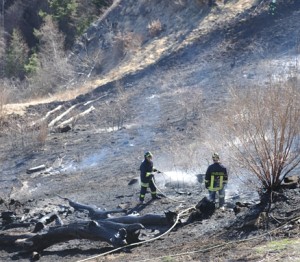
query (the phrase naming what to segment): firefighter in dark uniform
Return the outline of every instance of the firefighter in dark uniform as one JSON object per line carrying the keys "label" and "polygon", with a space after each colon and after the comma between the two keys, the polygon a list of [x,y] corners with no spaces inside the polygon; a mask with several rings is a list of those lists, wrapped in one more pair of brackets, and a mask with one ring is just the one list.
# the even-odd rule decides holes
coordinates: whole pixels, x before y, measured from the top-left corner
{"label": "firefighter in dark uniform", "polygon": [[219,199],[219,208],[224,209],[225,199],[225,185],[227,184],[228,180],[228,175],[226,167],[221,164],[220,162],[220,158],[218,153],[214,153],[212,156],[213,164],[211,164],[208,168],[206,172],[205,179],[205,187],[208,189],[209,193],[209,199],[215,203],[216,193],[218,193]]}
{"label": "firefighter in dark uniform", "polygon": [[144,155],[144,161],[141,163],[140,168],[140,173],[141,187],[139,201],[140,199],[140,204],[143,204],[147,190],[148,186],[149,187],[151,191],[151,195],[153,200],[158,199],[160,199],[156,192],[156,187],[154,183],[153,182],[154,176],[153,172],[159,172],[158,170],[153,167],[152,157],[153,157],[152,153],[147,151]]}

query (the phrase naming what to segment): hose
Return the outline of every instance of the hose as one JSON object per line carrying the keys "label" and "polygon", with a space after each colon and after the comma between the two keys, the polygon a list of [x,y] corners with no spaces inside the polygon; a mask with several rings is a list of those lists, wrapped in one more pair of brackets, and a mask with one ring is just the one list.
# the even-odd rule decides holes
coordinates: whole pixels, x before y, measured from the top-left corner
{"label": "hose", "polygon": [[181,201],[167,196],[166,194],[161,191],[155,182],[153,178],[152,177],[152,181],[155,186],[157,190],[158,191],[166,198],[171,200],[175,202],[181,203],[185,203],[185,201]]}
{"label": "hose", "polygon": [[[134,243],[120,247],[114,249],[98,255],[81,260],[77,261],[78,262],[83,262],[88,261],[92,259],[98,258],[117,251],[122,249],[134,246],[143,244],[149,242],[151,242],[160,238],[167,234],[175,227],[178,222],[180,217],[185,213],[191,210],[195,210],[195,206],[192,206],[178,213],[176,219],[174,223],[167,231],[160,235],[156,237],[146,240],[140,242]],[[160,193],[165,197],[175,202],[182,203],[186,202],[184,201],[180,201],[173,198],[169,197],[164,193],[160,190],[156,183],[155,182],[153,177],[152,180],[152,181],[155,186]],[[163,174],[160,170],[159,172]]]}
{"label": "hose", "polygon": [[289,223],[297,220],[300,219],[300,216],[291,219],[282,225],[276,228],[261,235],[246,239],[231,241],[215,245],[206,247],[202,249],[198,250],[191,251],[180,253],[175,254],[171,255],[163,256],[147,259],[139,260],[134,262],[141,262],[148,261],[161,260],[165,258],[169,258],[179,256],[189,255],[198,253],[202,253],[218,248],[233,244],[238,243],[246,242],[250,242],[251,240],[255,240],[267,235],[283,227],[287,224]]}
{"label": "hose", "polygon": [[195,207],[193,206],[182,211],[177,214],[176,219],[174,223],[167,231],[160,235],[156,237],[146,240],[140,242],[134,243],[120,247],[114,249],[98,255],[81,260],[77,261],[78,262],[83,262],[88,261],[93,259],[98,258],[117,251],[122,249],[130,247],[139,245],[156,240],[164,236],[170,232],[176,225],[178,222],[180,217],[185,213],[191,210],[195,209]]}

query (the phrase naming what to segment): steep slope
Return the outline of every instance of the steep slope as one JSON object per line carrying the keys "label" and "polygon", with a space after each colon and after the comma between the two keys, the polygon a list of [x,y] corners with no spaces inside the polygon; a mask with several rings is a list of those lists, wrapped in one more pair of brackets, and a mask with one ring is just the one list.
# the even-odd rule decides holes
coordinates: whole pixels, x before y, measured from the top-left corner
{"label": "steep slope", "polygon": [[[140,214],[151,212],[161,214],[165,210],[181,210],[196,204],[207,193],[194,175],[205,172],[212,148],[220,151],[224,163],[229,163],[230,156],[221,145],[215,145],[214,136],[219,135],[207,125],[205,118],[217,110],[221,110],[227,94],[227,88],[233,85],[248,88],[256,84],[265,84],[270,80],[300,73],[297,65],[300,29],[300,4],[296,1],[280,5],[275,16],[268,14],[268,2],[247,0],[229,1],[211,8],[203,1],[119,0],[86,33],[74,51],[73,59],[82,72],[90,73],[90,91],[68,101],[57,101],[28,107],[25,115],[8,124],[9,132],[1,135],[1,197],[4,201],[0,208],[4,211],[11,199],[21,201],[20,214],[26,209],[37,216],[65,205],[57,194],[82,202],[106,208],[115,208],[121,205],[132,207],[138,198],[139,184],[128,186],[130,179],[139,177],[138,167],[146,150],[153,151],[155,165],[166,174],[157,177],[159,187],[169,196],[186,202],[181,204],[164,199],[146,207]],[[101,261],[127,261],[147,259],[151,261],[155,256],[172,255],[180,250],[186,252],[228,239],[228,235],[219,235],[236,217],[229,211],[224,214],[217,212],[212,219],[196,223],[180,228],[161,240],[134,249],[132,254],[121,253],[98,259]],[[50,248],[43,254],[42,261],[74,261],[107,251],[109,247],[105,244],[86,241],[74,241]],[[217,259],[212,252],[204,255],[186,254],[173,261],[224,261],[227,256],[230,261],[240,261],[244,258],[239,252],[239,246],[235,244],[233,250],[219,251]],[[34,125],[41,119],[48,124],[56,122],[54,127],[92,107],[93,111],[83,117],[73,119],[70,132],[61,133],[55,128],[49,128],[42,144],[36,142],[44,126]],[[228,190],[228,206],[233,205],[233,196],[243,201],[256,201],[251,191],[249,195],[235,180],[232,174]],[[8,248],[0,254],[2,260],[27,260]],[[158,19],[163,28],[154,35],[148,33],[147,26]],[[46,163],[47,170],[27,175],[26,169]],[[232,232],[232,238],[250,236],[261,232]],[[286,193],[292,208],[297,202],[298,188],[293,195]],[[75,212],[64,220],[86,219]],[[246,245],[241,248],[251,262],[251,254]],[[290,211],[286,206],[281,214],[286,215]],[[168,256],[160,260],[174,259]]]}
{"label": "steep slope", "polygon": [[[235,76],[239,74],[244,76],[246,70],[252,70],[251,65],[255,63],[262,67],[272,59],[278,59],[290,55],[294,55],[297,51],[297,38],[299,34],[298,19],[299,3],[278,6],[277,15],[273,16],[268,13],[268,2],[249,1],[229,1],[224,5],[219,5],[211,9],[203,1],[176,1],[172,2],[162,1],[139,1],[137,5],[136,1],[117,1],[109,12],[92,26],[86,33],[75,52],[80,59],[92,59],[103,48],[103,52],[98,57],[104,65],[102,70],[93,84],[101,86],[108,81],[116,80],[131,74],[137,74],[153,65],[160,66],[159,61],[180,72],[185,66],[199,66],[197,76],[208,79],[207,72],[214,72],[208,67],[223,69],[225,73],[221,73],[222,77],[230,75],[228,79],[232,78],[230,74],[233,67],[239,69],[231,74]],[[154,36],[150,34],[148,28],[153,21],[159,21],[161,25],[161,31],[158,30]],[[179,66],[186,62],[180,69],[174,66]],[[273,69],[266,73],[274,73]],[[256,71],[248,74],[256,74]]]}

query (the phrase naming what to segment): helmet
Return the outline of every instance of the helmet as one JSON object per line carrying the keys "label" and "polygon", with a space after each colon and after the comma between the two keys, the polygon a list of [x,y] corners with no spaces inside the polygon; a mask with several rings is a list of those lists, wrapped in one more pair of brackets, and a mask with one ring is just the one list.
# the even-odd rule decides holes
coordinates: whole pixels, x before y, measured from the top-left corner
{"label": "helmet", "polygon": [[152,153],[149,151],[145,153],[144,156],[145,158],[149,157],[153,157]]}
{"label": "helmet", "polygon": [[220,159],[219,154],[215,152],[215,153],[212,154],[212,159],[217,161],[218,160]]}

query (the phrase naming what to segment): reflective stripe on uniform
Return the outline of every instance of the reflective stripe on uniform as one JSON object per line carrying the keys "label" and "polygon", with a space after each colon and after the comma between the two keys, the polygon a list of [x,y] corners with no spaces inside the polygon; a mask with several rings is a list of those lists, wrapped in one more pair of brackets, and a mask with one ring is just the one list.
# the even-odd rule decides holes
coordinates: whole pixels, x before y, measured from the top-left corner
{"label": "reflective stripe on uniform", "polygon": [[141,186],[143,187],[147,187],[145,188],[149,187],[149,183],[145,183],[141,182]]}
{"label": "reflective stripe on uniform", "polygon": [[146,177],[149,177],[152,173],[151,172],[147,172],[146,175]]}
{"label": "reflective stripe on uniform", "polygon": [[[211,191],[218,191],[222,189],[223,187],[223,179],[224,173],[222,172],[212,172],[211,176],[210,185],[208,189]],[[219,177],[219,182],[218,186],[214,187],[215,181],[215,177]]]}

